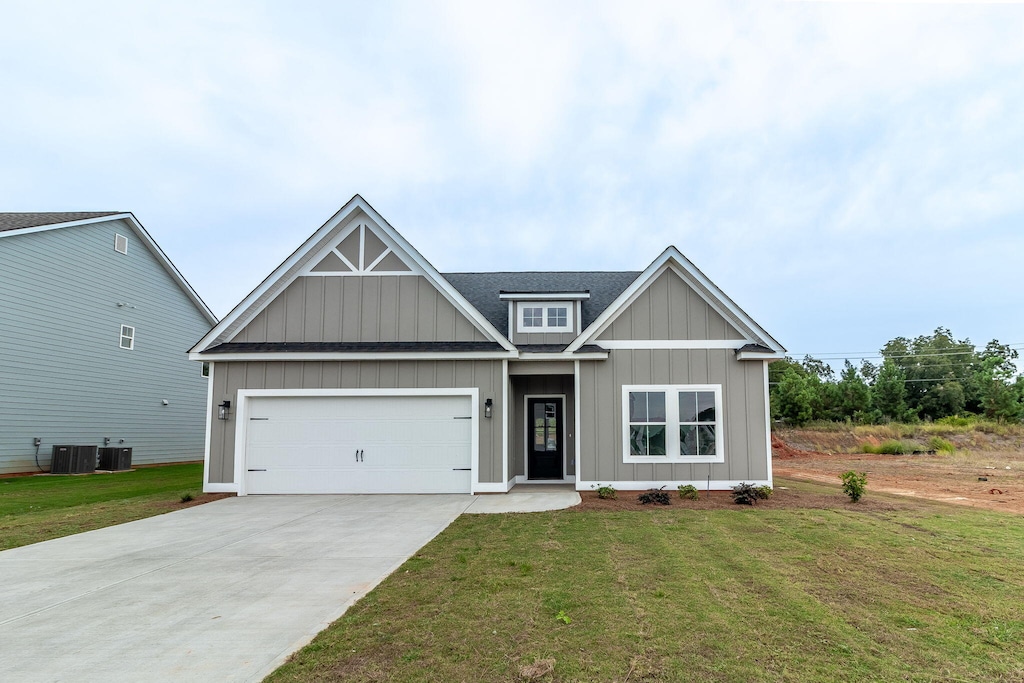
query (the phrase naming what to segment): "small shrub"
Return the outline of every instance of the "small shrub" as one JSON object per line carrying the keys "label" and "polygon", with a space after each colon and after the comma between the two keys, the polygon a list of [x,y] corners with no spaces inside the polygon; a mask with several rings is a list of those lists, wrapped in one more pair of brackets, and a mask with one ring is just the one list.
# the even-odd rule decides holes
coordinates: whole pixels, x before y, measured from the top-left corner
{"label": "small shrub", "polygon": [[680,485],[678,489],[680,499],[691,500],[699,500],[699,491],[694,485]]}
{"label": "small shrub", "polygon": [[948,417],[943,417],[936,420],[936,424],[958,427],[967,427],[972,425],[976,420],[976,418],[961,416],[946,416]]}
{"label": "small shrub", "polygon": [[955,447],[953,443],[939,436],[934,436],[929,439],[927,446],[928,446],[928,450],[939,452],[951,453],[955,451]]}
{"label": "small shrub", "polygon": [[650,489],[638,495],[638,502],[645,505],[649,504],[670,505],[671,503],[669,493],[661,489]]}
{"label": "small shrub", "polygon": [[194,500],[194,495],[190,492],[186,492],[180,495],[180,503],[186,503]]}
{"label": "small shrub", "polygon": [[742,482],[732,489],[732,496],[735,504],[752,505],[761,497],[758,491],[759,487]]}
{"label": "small shrub", "polygon": [[843,490],[850,498],[852,502],[858,502],[865,492],[867,481],[865,472],[860,473],[850,470],[840,475]]}
{"label": "small shrub", "polygon": [[759,499],[766,499],[770,498],[773,493],[773,488],[767,485],[756,487],[755,491]]}
{"label": "small shrub", "polygon": [[601,486],[596,489],[597,494],[600,499],[617,499],[617,494],[616,490],[611,486]]}

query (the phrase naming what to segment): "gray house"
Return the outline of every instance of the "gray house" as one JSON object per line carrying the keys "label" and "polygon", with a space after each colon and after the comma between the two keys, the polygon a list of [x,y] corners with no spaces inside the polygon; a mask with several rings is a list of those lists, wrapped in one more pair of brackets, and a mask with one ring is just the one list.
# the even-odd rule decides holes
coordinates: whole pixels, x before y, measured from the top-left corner
{"label": "gray house", "polygon": [[358,194],[330,219],[190,351],[192,359],[210,363],[212,382],[204,490],[256,493],[506,492],[517,483],[573,483],[579,491],[606,484],[625,490],[687,483],[721,489],[743,482],[771,485],[767,366],[785,350],[672,246],[641,272],[439,273]]}
{"label": "gray house", "polygon": [[197,364],[189,362],[186,351],[217,319],[130,212],[71,213],[0,213],[0,444],[0,474],[48,469],[53,444],[131,446],[134,464],[199,460],[204,454],[204,429],[209,383]]}

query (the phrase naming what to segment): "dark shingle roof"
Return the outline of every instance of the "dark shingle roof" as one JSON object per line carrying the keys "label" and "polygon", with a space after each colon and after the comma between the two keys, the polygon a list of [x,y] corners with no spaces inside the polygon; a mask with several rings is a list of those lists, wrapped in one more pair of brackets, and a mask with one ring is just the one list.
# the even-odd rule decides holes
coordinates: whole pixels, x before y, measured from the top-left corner
{"label": "dark shingle roof", "polygon": [[[522,353],[563,353],[569,344],[520,344],[516,346]],[[595,344],[583,344],[575,353],[585,354],[590,353],[607,353],[607,349]]]}
{"label": "dark shingle roof", "polygon": [[116,215],[124,212],[111,212],[41,212],[19,213],[0,213],[0,232],[25,228],[35,227]]}
{"label": "dark shingle roof", "polygon": [[362,353],[437,352],[480,352],[503,351],[499,343],[475,341],[473,342],[239,342],[223,343],[206,350],[206,353],[263,353],[286,352],[339,352]]}
{"label": "dark shingle roof", "polygon": [[583,329],[588,326],[640,275],[640,271],[607,272],[507,272],[485,273],[443,273],[444,277],[504,335],[508,329],[508,302],[499,298],[500,292],[562,293],[590,291],[590,298],[582,301],[582,317]]}

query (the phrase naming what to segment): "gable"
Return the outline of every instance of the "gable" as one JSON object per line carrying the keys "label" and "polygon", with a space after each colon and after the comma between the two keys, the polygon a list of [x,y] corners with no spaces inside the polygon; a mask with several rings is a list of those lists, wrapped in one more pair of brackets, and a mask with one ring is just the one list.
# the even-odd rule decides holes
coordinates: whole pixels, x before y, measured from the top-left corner
{"label": "gable", "polygon": [[666,269],[622,311],[598,337],[598,344],[602,340],[744,340],[746,336],[708,303],[700,294],[691,287],[673,269]]}
{"label": "gable", "polygon": [[296,279],[233,338],[232,342],[341,342],[488,341],[486,337],[423,276],[382,276],[370,274],[357,277],[333,276],[303,276]]}
{"label": "gable", "polygon": [[204,338],[191,352],[196,354],[219,344],[301,342],[323,343],[370,342],[496,342],[507,349],[512,346],[429,264],[357,194]]}

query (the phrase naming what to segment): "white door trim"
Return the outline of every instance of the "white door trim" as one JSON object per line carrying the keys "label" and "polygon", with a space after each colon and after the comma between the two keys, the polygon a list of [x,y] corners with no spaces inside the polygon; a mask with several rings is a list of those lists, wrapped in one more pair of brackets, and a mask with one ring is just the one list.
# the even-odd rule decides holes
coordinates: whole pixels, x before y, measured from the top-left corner
{"label": "white door trim", "polygon": [[471,492],[475,493],[480,490],[479,471],[479,389],[475,387],[446,389],[422,388],[354,389],[238,389],[237,394],[237,407],[235,414],[234,476],[237,483],[239,496],[247,495],[245,472],[245,448],[247,441],[247,434],[249,399],[264,397],[337,397],[382,396],[404,397],[413,396],[468,396],[471,401]]}
{"label": "white door trim", "polygon": [[[524,421],[523,425],[524,433],[524,475],[527,483],[562,483],[574,481],[575,477],[571,479],[566,476],[567,469],[566,436],[566,394],[524,394]],[[542,480],[530,481],[529,476],[529,462],[530,424],[528,409],[530,399],[548,399],[557,398],[562,400],[562,415],[559,427],[562,452],[562,463],[563,477],[559,480]]]}

